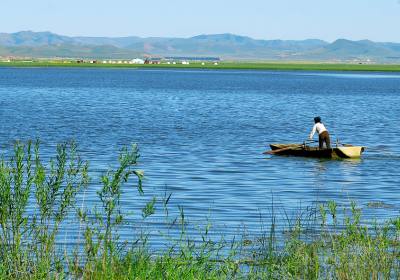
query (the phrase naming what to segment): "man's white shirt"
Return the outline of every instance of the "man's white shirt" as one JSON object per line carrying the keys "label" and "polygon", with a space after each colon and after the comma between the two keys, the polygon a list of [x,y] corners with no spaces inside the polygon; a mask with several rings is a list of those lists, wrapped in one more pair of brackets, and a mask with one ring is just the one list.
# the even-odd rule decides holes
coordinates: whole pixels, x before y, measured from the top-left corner
{"label": "man's white shirt", "polygon": [[309,137],[311,139],[312,139],[316,131],[317,132],[319,133],[317,134],[320,134],[325,131],[327,131],[327,130],[323,124],[319,122],[314,125]]}

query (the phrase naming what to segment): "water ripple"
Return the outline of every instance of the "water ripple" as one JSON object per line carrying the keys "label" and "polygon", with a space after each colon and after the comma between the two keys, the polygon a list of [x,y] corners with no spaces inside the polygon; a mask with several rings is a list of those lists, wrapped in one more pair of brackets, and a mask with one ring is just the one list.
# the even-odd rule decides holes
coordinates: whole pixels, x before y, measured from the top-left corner
{"label": "water ripple", "polygon": [[[89,160],[93,181],[85,196],[84,206],[92,209],[97,202],[96,191],[100,188],[99,175],[117,164],[117,153],[122,146],[138,142],[141,153],[139,168],[145,171],[145,195],[141,197],[130,187],[124,189],[123,206],[127,212],[132,212],[139,220],[141,207],[153,196],[162,196],[166,190],[172,192],[170,216],[179,216],[178,206],[183,206],[188,219],[199,225],[209,216],[221,233],[236,234],[243,224],[250,231],[257,233],[260,229],[260,213],[267,218],[273,204],[279,217],[278,222],[284,223],[286,213],[295,212],[301,204],[305,207],[333,200],[347,206],[352,199],[362,205],[367,218],[388,218],[399,214],[398,206],[379,209],[365,207],[370,201],[380,201],[389,205],[397,205],[400,198],[398,189],[400,181],[400,81],[397,74],[326,73],[263,71],[158,71],[111,69],[20,69],[0,68],[0,147],[5,157],[9,157],[14,140],[41,139],[44,158],[53,157],[56,144],[69,139],[76,139],[83,158]],[[308,136],[314,115],[321,115],[335,142],[337,137],[342,142],[367,146],[364,157],[360,160],[331,161],[314,159],[270,156],[261,155],[270,142],[301,142]],[[158,212],[148,225],[167,230],[161,208],[158,204]],[[68,236],[79,230],[69,228]],[[130,231],[126,231],[123,236],[130,236]]]}

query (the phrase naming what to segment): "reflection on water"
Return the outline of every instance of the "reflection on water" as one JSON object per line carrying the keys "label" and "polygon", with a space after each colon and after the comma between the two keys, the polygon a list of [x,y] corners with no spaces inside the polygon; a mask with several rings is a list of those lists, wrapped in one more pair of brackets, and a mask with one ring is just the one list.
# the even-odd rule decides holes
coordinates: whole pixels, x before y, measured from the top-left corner
{"label": "reflection on water", "polygon": [[[130,188],[125,189],[121,200],[124,210],[134,213],[130,221],[140,220],[140,209],[153,195],[162,196],[166,190],[173,193],[169,204],[171,216],[179,214],[178,206],[182,206],[188,219],[200,224],[210,215],[216,230],[226,234],[235,234],[243,224],[249,232],[257,233],[260,229],[260,213],[267,218],[273,202],[279,222],[284,222],[286,214],[297,210],[300,205],[306,208],[317,203],[333,200],[343,206],[355,199],[365,210],[368,218],[388,218],[399,214],[399,207],[377,209],[365,207],[371,201],[380,201],[398,206],[400,174],[400,81],[397,74],[328,73],[255,71],[204,71],[93,69],[20,69],[0,68],[0,149],[8,156],[15,138],[24,140],[39,137],[42,143],[42,152],[47,158],[54,154],[55,145],[67,139],[76,139],[83,157],[91,162],[92,183],[85,195],[85,205],[90,208],[97,202],[96,192],[100,186],[98,175],[116,164],[118,150],[125,145],[138,142],[141,151],[140,168],[145,171],[146,179],[144,183],[145,195],[140,197]],[[335,141],[336,137],[346,143],[368,146],[362,160],[325,160],[261,155],[268,144],[275,142],[300,142],[309,135],[314,115],[320,115]],[[152,228],[154,236],[163,226],[164,218],[160,206],[156,215],[150,218],[144,227]],[[74,227],[70,226],[68,233],[73,237]],[[123,233],[122,238],[129,236],[130,230]]]}
{"label": "reflection on water", "polygon": [[308,73],[303,75],[307,75],[316,76],[326,77],[339,78],[360,79],[400,79],[400,74],[389,74],[381,73],[377,74],[365,73],[366,72],[360,73],[351,72],[331,73],[317,73],[313,72],[315,73]]}

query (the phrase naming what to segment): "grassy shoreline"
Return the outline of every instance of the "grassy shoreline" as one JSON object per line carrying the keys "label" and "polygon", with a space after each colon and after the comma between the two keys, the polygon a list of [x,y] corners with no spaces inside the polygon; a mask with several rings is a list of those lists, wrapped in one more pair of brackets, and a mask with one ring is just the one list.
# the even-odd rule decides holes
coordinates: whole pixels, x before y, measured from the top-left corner
{"label": "grassy shoreline", "polygon": [[219,62],[217,66],[207,61],[204,66],[199,62],[193,62],[188,65],[176,64],[168,64],[164,63],[158,64],[148,64],[144,65],[136,64],[126,64],[94,63],[96,64],[70,62],[66,63],[57,61],[35,61],[31,62],[21,61],[13,61],[11,62],[0,62],[0,67],[65,67],[94,68],[116,68],[139,69],[198,69],[215,70],[219,69],[234,70],[270,70],[291,71],[295,70],[304,71],[345,71],[380,72],[400,72],[400,65],[390,64],[342,64],[326,63],[304,62],[289,62],[285,63],[271,62]]}

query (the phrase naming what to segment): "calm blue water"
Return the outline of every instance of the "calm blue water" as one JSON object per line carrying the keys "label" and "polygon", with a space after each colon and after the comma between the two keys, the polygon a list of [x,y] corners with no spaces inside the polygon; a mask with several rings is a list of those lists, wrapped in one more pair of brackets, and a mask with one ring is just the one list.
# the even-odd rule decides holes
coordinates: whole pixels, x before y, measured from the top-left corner
{"label": "calm blue water", "polygon": [[[144,184],[145,196],[139,197],[131,185],[124,188],[123,208],[133,212],[132,221],[140,218],[140,209],[149,198],[171,192],[170,215],[178,214],[178,205],[185,209],[185,216],[196,225],[210,216],[216,231],[231,235],[243,227],[256,234],[260,229],[260,215],[269,216],[272,200],[277,215],[284,216],[288,213],[329,200],[335,200],[343,206],[354,200],[363,208],[367,218],[385,219],[399,214],[400,186],[400,75],[379,73],[231,71],[86,69],[22,69],[0,68],[0,153],[8,155],[15,140],[41,139],[43,156],[48,157],[54,154],[56,144],[69,139],[76,139],[82,157],[90,161],[93,178],[91,186],[84,195],[86,207],[91,208],[97,202],[96,193],[100,185],[98,175],[116,164],[119,148],[138,142],[141,154],[139,169],[144,170],[146,177]],[[362,160],[333,161],[261,155],[270,142],[302,142],[308,135],[316,115],[321,116],[334,141],[338,138],[344,143],[368,146]],[[149,219],[144,227],[156,236],[163,223],[161,207],[158,203],[157,215]],[[374,209],[367,207],[370,201],[386,203],[384,208]],[[122,235],[130,236],[129,230]]]}

